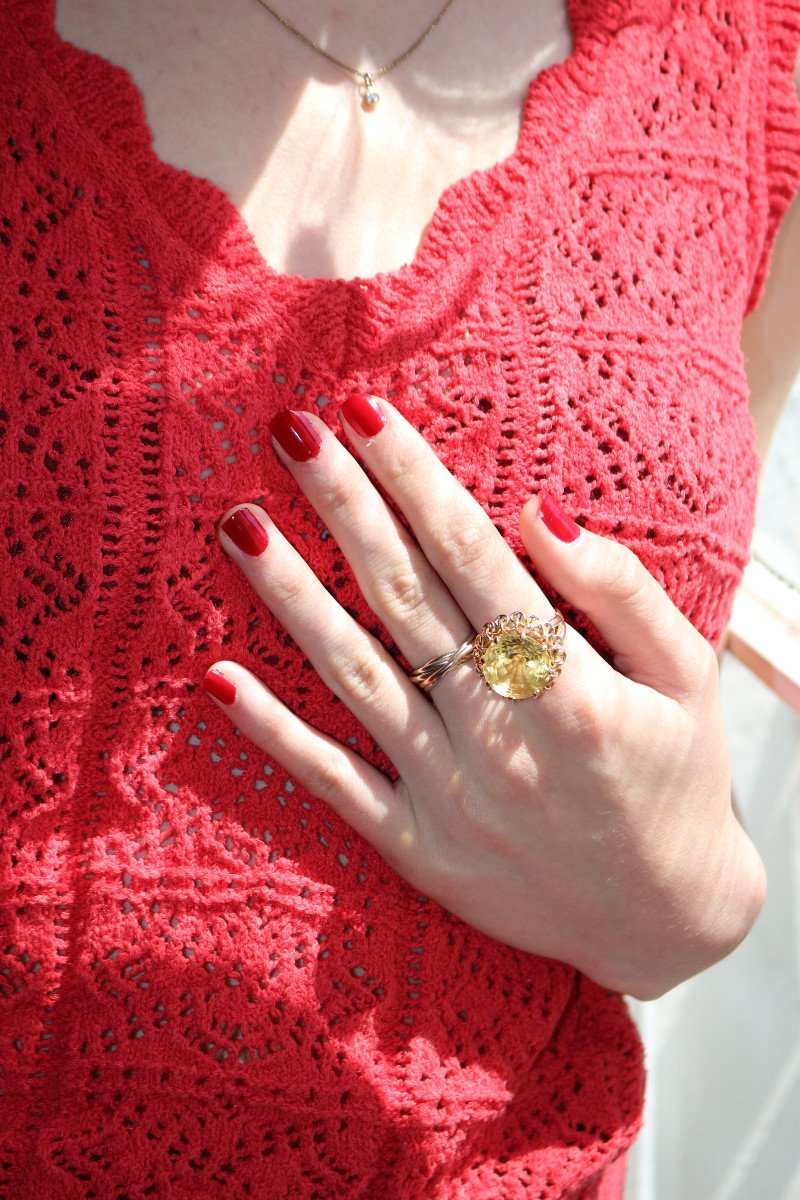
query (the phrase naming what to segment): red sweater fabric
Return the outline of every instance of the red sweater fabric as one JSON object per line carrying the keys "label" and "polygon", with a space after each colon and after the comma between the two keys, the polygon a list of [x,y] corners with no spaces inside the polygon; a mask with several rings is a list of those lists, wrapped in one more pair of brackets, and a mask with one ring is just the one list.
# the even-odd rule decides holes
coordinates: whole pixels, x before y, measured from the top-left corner
{"label": "red sweater fabric", "polygon": [[[392,398],[522,555],[516,516],[529,495],[545,485],[584,526],[629,545],[696,627],[718,648],[750,548],[759,465],[738,333],[761,293],[775,231],[800,177],[800,121],[791,76],[800,36],[800,0],[569,0],[574,52],[530,82],[515,152],[446,189],[415,260],[369,279],[305,279],[272,271],[222,191],[155,158],[140,96],[126,72],[59,39],[51,0],[6,0],[0,11],[0,387],[2,391],[2,795],[0,820],[0,1195],[18,1200],[101,1198],[510,1198],[621,1197],[624,1156],[642,1121],[642,1049],[624,1001],[563,964],[520,952],[471,929],[400,879],[347,825],[234,728],[198,685],[213,661],[232,658],[256,672],[295,712],[390,772],[391,766],[220,552],[213,525],[228,506],[262,503],[344,605],[390,646],[330,535],[270,450],[267,421],[288,403],[318,412],[338,432],[337,406],[355,388]],[[610,654],[596,630],[538,578],[545,591],[602,654]]]}

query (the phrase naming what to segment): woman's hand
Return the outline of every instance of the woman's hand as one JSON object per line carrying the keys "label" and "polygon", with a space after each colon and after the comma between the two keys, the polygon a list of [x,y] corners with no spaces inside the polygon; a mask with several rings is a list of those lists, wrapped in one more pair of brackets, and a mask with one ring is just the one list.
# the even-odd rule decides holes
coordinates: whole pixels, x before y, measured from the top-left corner
{"label": "woman's hand", "polygon": [[[427,694],[416,687],[386,649],[344,611],[262,509],[250,504],[231,509],[217,527],[222,545],[331,690],[345,703],[397,768],[396,782],[289,711],[257,677],[236,662],[219,661],[204,680],[233,722],[315,796],[327,802],[409,882],[469,924],[511,946],[567,962],[605,986],[644,999],[653,998],[729,953],[746,934],[762,905],[766,881],[759,856],[732,814],[728,755],[720,704],[718,664],[713,650],[629,549],[561,518],[557,537],[557,506],[534,498],[521,510],[520,537],[533,562],[559,593],[590,619],[615,652],[613,669],[575,629],[566,627],[564,666],[553,687],[534,699],[514,701],[498,697],[468,665],[454,668]],[[389,403],[360,396],[344,403],[345,431],[364,462],[404,515],[415,536],[408,535],[349,452],[316,416],[283,412],[272,423],[273,445],[345,555],[367,602],[413,667],[461,644],[496,616],[516,610],[548,619],[554,609],[478,503],[460,486],[424,440]]]}

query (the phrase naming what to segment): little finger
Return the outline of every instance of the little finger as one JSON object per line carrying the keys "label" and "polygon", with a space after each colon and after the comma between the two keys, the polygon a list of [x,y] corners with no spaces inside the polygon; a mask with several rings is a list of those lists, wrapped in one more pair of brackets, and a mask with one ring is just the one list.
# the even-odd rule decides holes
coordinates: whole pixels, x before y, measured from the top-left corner
{"label": "little finger", "polygon": [[281,764],[293,778],[311,794],[327,803],[362,836],[396,869],[400,868],[403,858],[413,853],[417,837],[414,811],[405,788],[395,785],[380,772],[346,747],[315,729],[289,710],[253,673],[235,662],[219,661],[208,669],[201,685],[247,738]]}
{"label": "little finger", "polygon": [[390,656],[384,646],[346,613],[263,510],[248,504],[224,515],[217,528],[222,546],[243,571],[260,598],[304,652],[325,684],[343,701],[389,756],[402,776],[419,771],[421,757],[441,751],[441,741],[447,737],[438,714]]}

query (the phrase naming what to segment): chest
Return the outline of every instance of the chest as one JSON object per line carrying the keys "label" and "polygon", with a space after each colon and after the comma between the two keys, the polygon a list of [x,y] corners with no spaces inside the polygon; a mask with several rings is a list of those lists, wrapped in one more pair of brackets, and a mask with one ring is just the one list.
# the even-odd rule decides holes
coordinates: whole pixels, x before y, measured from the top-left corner
{"label": "chest", "polygon": [[[706,67],[709,56],[670,40],[661,54],[653,32],[638,26],[608,50],[593,95],[575,70],[556,71],[533,92],[520,160],[462,188],[421,268],[391,279],[329,283],[269,277],[215,204],[208,193],[139,159],[131,172],[113,126],[105,130],[109,158],[76,131],[76,92],[48,138],[48,108],[33,95],[30,112],[15,113],[12,130],[20,166],[12,259],[22,281],[34,263],[47,263],[48,290],[11,285],[17,317],[13,393],[32,397],[38,408],[18,439],[21,489],[68,444],[70,465],[61,525],[65,558],[75,544],[88,547],[85,575],[97,570],[104,531],[93,497],[110,504],[109,528],[118,525],[116,490],[148,498],[163,525],[163,560],[154,593],[172,606],[150,610],[146,637],[189,638],[189,613],[200,644],[219,623],[218,594],[205,591],[212,523],[235,501],[269,492],[271,513],[302,540],[314,569],[356,613],[363,602],[329,538],[277,469],[269,444],[266,419],[284,405],[317,406],[335,429],[337,405],[350,389],[391,396],[518,550],[517,512],[532,491],[546,485],[598,532],[627,542],[710,640],[721,636],[752,533],[757,467],[737,345],[745,281],[744,162],[737,148],[742,109],[730,79],[718,90]],[[69,229],[61,259],[46,257],[42,239],[53,203],[46,188],[28,188],[28,165],[44,153],[40,178],[63,181],[58,195]],[[134,503],[126,544],[151,543],[153,516]],[[252,620],[249,597],[233,592],[223,598],[244,631]],[[218,119],[190,73],[183,78],[199,118]],[[100,112],[119,113],[123,99],[108,85]],[[139,596],[135,560],[127,556],[128,596]],[[708,151],[720,154],[725,170],[698,169]],[[227,118],[232,138],[241,125],[251,147],[254,126]],[[75,517],[72,488],[93,500]],[[324,227],[310,274],[325,264]],[[152,126],[164,138],[184,127],[157,121]],[[269,160],[280,150],[280,137],[260,143]],[[686,63],[695,64],[697,87],[686,90]],[[271,640],[255,651],[269,662],[276,651]],[[301,229],[304,209],[296,204],[289,213]],[[127,600],[116,609],[122,625],[130,618]],[[108,82],[94,75],[89,99]],[[276,98],[284,96],[284,77],[274,81]],[[110,622],[110,655],[118,629]]]}
{"label": "chest", "polygon": [[[58,0],[55,18],[59,36],[126,69],[141,92],[156,154],[165,162],[207,179],[224,191],[243,217],[261,254],[276,271],[310,277],[349,278],[393,270],[413,258],[441,195],[449,185],[510,155],[518,142],[521,111],[529,81],[544,68],[567,57],[573,46],[564,0],[546,0],[538,5],[509,0],[498,15],[485,5],[455,4],[415,52],[375,83],[382,98],[374,112],[363,112],[354,82],[284,28],[256,2],[226,6],[224,21],[206,0],[191,4],[96,5],[89,0]],[[341,8],[309,3],[294,5],[291,18],[357,69],[388,60],[407,47],[432,20],[431,6],[415,2],[397,12],[388,4],[368,13],[357,3]]]}

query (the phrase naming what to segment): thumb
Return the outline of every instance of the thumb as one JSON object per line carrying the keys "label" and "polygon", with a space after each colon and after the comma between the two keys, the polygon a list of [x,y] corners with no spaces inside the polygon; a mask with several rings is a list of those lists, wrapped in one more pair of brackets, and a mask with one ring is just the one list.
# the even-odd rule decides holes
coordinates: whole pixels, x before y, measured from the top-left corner
{"label": "thumb", "polygon": [[590,619],[614,652],[613,665],[621,674],[681,701],[705,691],[709,670],[719,670],[713,647],[674,604],[662,586],[628,547],[614,540],[595,534],[573,521],[549,493],[542,492],[525,503],[519,518],[521,539],[534,565],[562,596]]}

